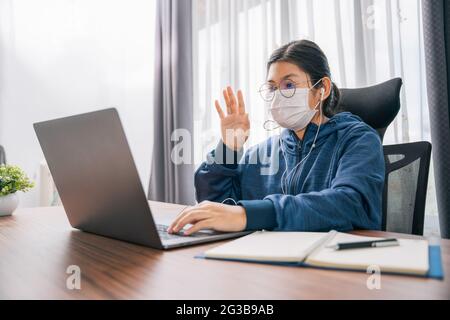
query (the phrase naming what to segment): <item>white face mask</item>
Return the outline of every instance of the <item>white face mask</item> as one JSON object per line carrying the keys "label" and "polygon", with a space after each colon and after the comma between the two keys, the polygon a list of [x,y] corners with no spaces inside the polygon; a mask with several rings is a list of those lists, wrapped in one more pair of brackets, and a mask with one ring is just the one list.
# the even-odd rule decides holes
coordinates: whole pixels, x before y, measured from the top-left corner
{"label": "white face mask", "polygon": [[[287,98],[282,95],[278,89],[276,92],[270,108],[270,111],[274,121],[281,127],[295,131],[302,130],[306,128],[318,111],[317,108],[320,104],[320,102],[316,105],[314,109],[310,109],[309,104],[309,93],[311,89],[305,88],[297,88],[295,93],[291,98]],[[321,101],[323,96],[323,90],[322,94]]]}

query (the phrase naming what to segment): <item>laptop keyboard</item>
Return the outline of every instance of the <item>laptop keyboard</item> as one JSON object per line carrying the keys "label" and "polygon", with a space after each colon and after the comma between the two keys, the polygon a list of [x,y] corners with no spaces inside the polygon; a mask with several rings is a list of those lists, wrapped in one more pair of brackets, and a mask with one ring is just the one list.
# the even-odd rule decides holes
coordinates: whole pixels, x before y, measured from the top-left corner
{"label": "laptop keyboard", "polygon": [[156,227],[161,240],[168,240],[181,239],[189,237],[193,238],[204,237],[212,235],[216,235],[220,233],[212,231],[210,232],[198,232],[194,233],[191,235],[187,236],[183,235],[183,231],[176,234],[169,234],[167,231],[169,226],[157,224]]}

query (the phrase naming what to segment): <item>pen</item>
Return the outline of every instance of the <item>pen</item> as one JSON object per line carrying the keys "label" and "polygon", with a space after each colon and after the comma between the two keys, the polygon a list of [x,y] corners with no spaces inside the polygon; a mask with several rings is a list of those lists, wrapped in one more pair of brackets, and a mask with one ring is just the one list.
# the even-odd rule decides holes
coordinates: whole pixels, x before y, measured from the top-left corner
{"label": "pen", "polygon": [[379,240],[371,241],[357,242],[337,243],[336,245],[328,246],[327,248],[338,250],[358,249],[361,248],[370,248],[385,247],[398,246],[399,244],[398,240],[392,238],[390,239]]}

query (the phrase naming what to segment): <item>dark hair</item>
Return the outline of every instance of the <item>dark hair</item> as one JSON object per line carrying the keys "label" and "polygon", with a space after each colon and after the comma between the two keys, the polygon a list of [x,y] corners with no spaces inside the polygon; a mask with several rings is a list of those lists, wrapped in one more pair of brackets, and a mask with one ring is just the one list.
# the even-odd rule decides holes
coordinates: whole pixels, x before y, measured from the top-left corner
{"label": "dark hair", "polygon": [[[303,71],[308,74],[313,84],[325,77],[331,78],[331,73],[327,57],[318,45],[312,41],[304,40],[300,40],[291,42],[275,50],[271,56],[267,64],[267,70],[269,70],[271,65],[277,62],[288,62],[296,65]],[[339,112],[340,93],[339,89],[333,81],[330,94],[323,104],[323,113],[330,118]],[[319,88],[323,86],[322,82],[316,84]]]}

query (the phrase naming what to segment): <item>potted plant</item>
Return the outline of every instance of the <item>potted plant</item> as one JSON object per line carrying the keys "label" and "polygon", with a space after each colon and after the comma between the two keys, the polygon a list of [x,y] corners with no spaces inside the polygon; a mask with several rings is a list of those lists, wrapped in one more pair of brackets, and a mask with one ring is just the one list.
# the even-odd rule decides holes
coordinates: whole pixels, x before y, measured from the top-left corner
{"label": "potted plant", "polygon": [[23,170],[16,166],[8,165],[0,165],[0,216],[7,216],[11,215],[18,206],[19,200],[17,194],[18,191],[26,192],[34,186],[34,182],[31,182]]}

